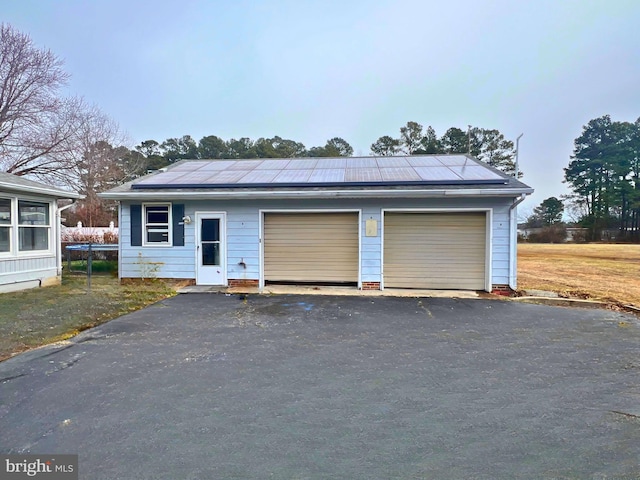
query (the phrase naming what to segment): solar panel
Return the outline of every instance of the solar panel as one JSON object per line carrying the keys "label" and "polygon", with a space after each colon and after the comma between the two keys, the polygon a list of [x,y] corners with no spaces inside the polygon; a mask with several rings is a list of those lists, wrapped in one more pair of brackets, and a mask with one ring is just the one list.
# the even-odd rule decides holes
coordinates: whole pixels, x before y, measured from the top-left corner
{"label": "solar panel", "polygon": [[469,166],[450,166],[449,168],[457,174],[464,180],[485,180],[498,179],[503,178],[496,173],[486,168],[476,164]]}
{"label": "solar panel", "polygon": [[345,169],[314,169],[309,178],[309,183],[324,183],[345,182]]}
{"label": "solar panel", "polygon": [[408,167],[412,165],[408,162],[406,158],[398,157],[390,157],[386,158],[377,158],[376,161],[378,167],[382,168],[403,167]]}
{"label": "solar panel", "polygon": [[367,182],[378,182],[382,181],[382,178],[379,169],[375,168],[346,168],[345,181],[350,182],[366,183]]}
{"label": "solar panel", "polygon": [[281,170],[262,170],[254,169],[241,177],[238,183],[268,183],[274,180],[281,172]]}
{"label": "solar panel", "polygon": [[195,183],[204,184],[224,184],[235,183],[248,173],[245,171],[240,171],[227,170],[218,172],[206,177]]}
{"label": "solar panel", "polygon": [[297,159],[299,160],[295,160],[295,169],[312,169],[316,166],[319,161],[316,159],[310,159],[308,160],[304,159]]}
{"label": "solar panel", "polygon": [[[213,161],[197,162],[195,163],[200,164],[205,164],[197,169],[201,171],[216,170],[222,170],[226,169],[232,165],[233,165],[237,162],[233,160],[211,160]],[[177,166],[176,169],[181,167],[184,165],[186,169],[189,162],[185,162],[185,163]]]}
{"label": "solar panel", "polygon": [[379,170],[383,181],[417,181],[422,180],[420,176],[413,168],[409,167],[404,168],[402,167],[398,167],[396,168],[382,168]]}
{"label": "solar panel", "polygon": [[275,178],[273,181],[275,183],[289,183],[306,182],[311,174],[311,170],[282,170]]}
{"label": "solar panel", "polygon": [[157,183],[159,178],[164,182],[174,181],[182,177],[188,173],[186,172],[175,172],[165,172],[153,175],[149,177],[143,178],[136,182],[138,184],[153,184]]}
{"label": "solar panel", "polygon": [[476,165],[479,165],[475,161],[466,156],[462,155],[438,155],[434,156],[445,165],[448,166]]}
{"label": "solar panel", "polygon": [[347,169],[347,158],[319,158],[317,163],[315,167],[317,169]]}
{"label": "solar panel", "polygon": [[411,166],[416,167],[434,167],[438,166],[439,167],[443,166],[443,163],[435,157],[410,157],[406,160]]}
{"label": "solar panel", "polygon": [[261,164],[256,167],[256,170],[280,170],[285,168],[290,161],[289,159],[266,159],[268,160],[263,160]]}
{"label": "solar panel", "polygon": [[356,158],[347,158],[347,168],[350,169],[371,168],[377,168],[378,166],[376,159],[372,157],[358,157]]}
{"label": "solar panel", "polygon": [[240,160],[229,166],[226,170],[252,170],[262,163],[264,160]]}
{"label": "solar panel", "polygon": [[458,175],[453,171],[446,167],[442,166],[440,167],[415,167],[414,169],[422,180],[427,181],[436,181],[440,182],[445,181],[449,181],[456,182],[462,180],[462,177]]}
{"label": "solar panel", "polygon": [[205,160],[183,161],[170,167],[165,171],[141,179],[135,182],[132,188],[206,188],[269,185],[283,186],[326,185],[338,186],[343,185],[376,184],[374,185],[434,184],[508,183],[508,177],[495,172],[484,165],[464,155],[430,155],[422,156],[323,158],[271,159],[230,160]]}

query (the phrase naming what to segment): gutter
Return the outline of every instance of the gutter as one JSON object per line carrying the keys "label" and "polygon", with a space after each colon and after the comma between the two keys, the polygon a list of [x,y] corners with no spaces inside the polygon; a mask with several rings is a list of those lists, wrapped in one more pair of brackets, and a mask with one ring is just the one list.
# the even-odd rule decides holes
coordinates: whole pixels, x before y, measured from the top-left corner
{"label": "gutter", "polygon": [[406,198],[479,197],[506,197],[523,196],[531,194],[534,190],[530,188],[511,188],[505,189],[478,188],[470,189],[404,190],[400,189],[388,190],[327,190],[317,191],[301,190],[281,191],[267,190],[245,191],[208,191],[204,192],[184,191],[147,191],[143,190],[124,192],[104,192],[97,195],[102,198],[114,200],[157,199],[165,200],[170,199],[198,200],[207,199],[266,199],[307,198]]}
{"label": "gutter", "polygon": [[523,193],[519,198],[515,199],[509,209],[510,227],[509,260],[510,258],[509,279],[509,286],[514,292],[517,288],[517,206],[524,201],[526,197],[529,193],[525,194]]}
{"label": "gutter", "polygon": [[60,276],[62,275],[62,257],[61,234],[61,212],[71,207],[75,204],[77,199],[73,198],[71,204],[62,207],[56,208],[56,247],[57,269],[57,275]]}

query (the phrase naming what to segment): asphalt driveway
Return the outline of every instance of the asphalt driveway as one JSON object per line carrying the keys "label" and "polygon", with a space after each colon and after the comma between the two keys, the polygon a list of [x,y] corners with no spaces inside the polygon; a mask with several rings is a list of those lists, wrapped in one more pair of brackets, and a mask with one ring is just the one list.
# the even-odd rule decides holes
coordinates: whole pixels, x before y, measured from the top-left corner
{"label": "asphalt driveway", "polygon": [[67,345],[30,352],[0,364],[0,453],[78,453],[81,479],[285,479],[598,478],[640,478],[640,324],[636,317],[611,311],[558,308],[490,300],[477,300],[298,296],[226,296],[222,294],[190,294],[174,297],[86,332]]}

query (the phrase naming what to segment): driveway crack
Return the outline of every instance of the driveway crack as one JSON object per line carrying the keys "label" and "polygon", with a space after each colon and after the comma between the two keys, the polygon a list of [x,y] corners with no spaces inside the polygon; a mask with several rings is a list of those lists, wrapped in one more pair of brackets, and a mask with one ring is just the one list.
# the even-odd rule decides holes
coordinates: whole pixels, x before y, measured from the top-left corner
{"label": "driveway crack", "polygon": [[433,315],[431,311],[423,304],[422,300],[418,300],[418,306],[424,311],[425,311],[429,318],[433,318]]}
{"label": "driveway crack", "polygon": [[25,373],[21,373],[13,375],[1,378],[0,377],[0,382],[5,382],[22,377],[28,375]]}

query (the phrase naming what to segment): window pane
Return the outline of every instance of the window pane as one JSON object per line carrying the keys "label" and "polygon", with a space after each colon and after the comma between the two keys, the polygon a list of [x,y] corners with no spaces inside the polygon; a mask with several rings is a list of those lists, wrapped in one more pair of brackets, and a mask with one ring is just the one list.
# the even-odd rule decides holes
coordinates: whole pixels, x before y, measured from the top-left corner
{"label": "window pane", "polygon": [[22,225],[49,225],[49,205],[45,203],[22,201],[18,201],[19,223]]}
{"label": "window pane", "polygon": [[211,265],[215,266],[220,265],[220,243],[202,243],[202,265]]}
{"label": "window pane", "polygon": [[168,243],[169,240],[168,235],[168,231],[164,230],[154,229],[147,229],[147,243]]}
{"label": "window pane", "polygon": [[27,227],[19,227],[19,249],[22,251],[48,250],[48,240],[49,228]]}
{"label": "window pane", "polygon": [[168,206],[146,206],[146,213],[147,223],[156,224],[168,224],[169,220],[169,213]]}
{"label": "window pane", "polygon": [[219,241],[219,219],[202,219],[201,240],[203,241]]}
{"label": "window pane", "polygon": [[0,199],[0,224],[11,224],[11,200],[7,199]]}
{"label": "window pane", "polygon": [[10,250],[10,236],[11,228],[9,227],[0,227],[0,252],[9,252]]}

